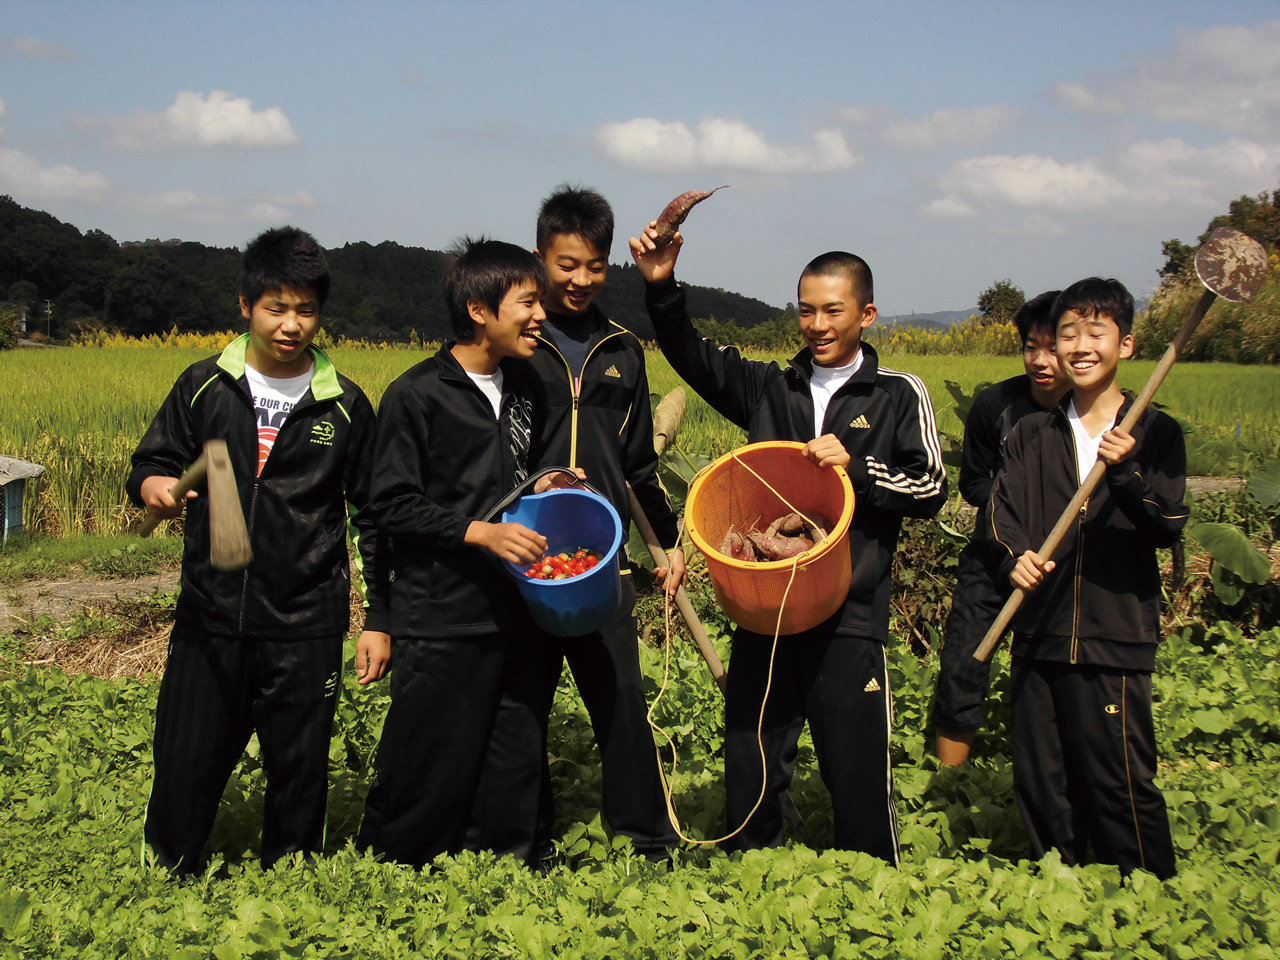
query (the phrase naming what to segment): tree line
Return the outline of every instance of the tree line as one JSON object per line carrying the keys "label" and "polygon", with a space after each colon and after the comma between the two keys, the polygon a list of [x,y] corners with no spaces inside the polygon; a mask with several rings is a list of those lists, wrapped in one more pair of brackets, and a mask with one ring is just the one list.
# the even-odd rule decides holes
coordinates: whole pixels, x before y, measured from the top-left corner
{"label": "tree line", "polygon": [[[48,309],[48,328],[53,339],[65,339],[100,328],[138,337],[171,331],[208,332],[239,328],[242,324],[237,299],[241,251],[175,239],[120,243],[100,229],[83,232],[45,212],[24,207],[9,197],[0,195],[0,298],[26,304],[29,330],[43,330]],[[331,336],[381,341],[448,340],[449,324],[440,286],[447,258],[443,252],[389,242],[354,242],[327,251],[333,281],[324,323]],[[716,288],[687,285],[690,314],[745,330],[777,320],[785,311],[755,299]],[[632,264],[612,265],[607,286],[597,301],[606,314],[644,339],[652,339],[654,334],[643,304],[643,280]]]}

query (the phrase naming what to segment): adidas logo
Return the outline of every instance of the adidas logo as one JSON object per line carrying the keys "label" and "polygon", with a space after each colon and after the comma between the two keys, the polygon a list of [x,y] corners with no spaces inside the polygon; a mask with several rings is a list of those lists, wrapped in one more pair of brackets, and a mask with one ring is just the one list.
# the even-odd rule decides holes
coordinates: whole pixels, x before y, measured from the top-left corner
{"label": "adidas logo", "polygon": [[877,679],[873,677],[866,685],[864,688],[864,692],[873,693],[880,692],[882,688]]}
{"label": "adidas logo", "polygon": [[610,365],[605,372],[605,376],[621,379],[621,375],[616,366]]}
{"label": "adidas logo", "polygon": [[870,425],[865,416],[866,415],[861,415],[854,420],[850,422],[850,427],[857,429],[870,429]]}

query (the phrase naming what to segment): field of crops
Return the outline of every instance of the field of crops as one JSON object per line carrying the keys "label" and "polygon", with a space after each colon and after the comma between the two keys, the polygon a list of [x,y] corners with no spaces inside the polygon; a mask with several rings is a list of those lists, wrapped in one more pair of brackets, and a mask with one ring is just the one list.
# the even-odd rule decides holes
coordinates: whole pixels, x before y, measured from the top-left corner
{"label": "field of crops", "polygon": [[[937,641],[957,547],[932,524],[910,522],[896,568],[890,668],[895,714],[891,745],[904,861],[897,871],[867,856],[833,851],[830,805],[806,733],[792,790],[812,835],[811,844],[730,856],[710,847],[686,847],[670,865],[642,859],[601,825],[599,765],[587,717],[567,677],[553,715],[552,770],[559,802],[554,863],[546,876],[486,855],[445,858],[427,872],[377,862],[352,850],[388,698],[386,682],[368,690],[345,676],[330,756],[331,790],[325,856],[263,872],[255,861],[265,779],[255,742],[227,786],[204,874],[178,885],[144,859],[142,821],[149,786],[156,683],[68,675],[34,661],[33,644],[129,632],[129,623],[107,619],[35,624],[30,635],[0,637],[0,957],[584,957],[774,957],[1273,958],[1280,949],[1280,638],[1274,584],[1230,611],[1213,595],[1203,571],[1176,594],[1155,682],[1160,779],[1171,814],[1180,872],[1164,884],[1141,872],[1124,881],[1112,866],[1064,867],[1055,854],[1031,864],[1011,784],[1007,657],[1001,656],[987,724],[970,765],[940,769],[931,756],[930,702],[937,664],[925,644]],[[50,466],[27,517],[42,532],[122,530],[131,520],[120,495],[129,453],[178,371],[210,349],[159,347],[51,349],[0,354],[0,382],[6,383],[0,449]],[[686,638],[641,648],[649,699],[656,698],[669,652],[671,676],[654,718],[676,743],[675,804],[686,834],[704,838],[725,832],[721,771],[723,701]],[[1233,470],[1248,456],[1273,455],[1280,440],[1280,370],[1188,364],[1175,369],[1161,397],[1189,425],[1194,454]],[[959,434],[945,380],[971,387],[1017,373],[1018,359],[905,356],[887,361],[924,377],[945,432]],[[392,379],[422,355],[410,350],[337,349],[334,359],[377,400]],[[692,397],[680,441],[691,452],[714,455],[740,442],[740,434]],[[705,580],[695,578],[690,591],[725,659],[728,624],[714,609]],[[664,393],[678,381],[656,353],[649,358],[653,390]],[[652,595],[640,610],[653,641],[664,637]],[[1124,384],[1140,386],[1151,364],[1124,367]],[[1211,504],[1216,519],[1235,520],[1238,500]],[[174,598],[163,594],[143,605],[160,620]]]}
{"label": "field of crops", "polygon": [[[424,873],[359,856],[351,849],[386,702],[386,687],[365,692],[346,677],[332,749],[330,818],[325,857],[263,873],[253,859],[263,799],[262,769],[253,746],[227,787],[206,873],[179,886],[141,859],[141,824],[149,785],[150,735],[156,685],[26,669],[0,684],[0,846],[0,954],[9,957],[506,957],[777,957],[1273,958],[1280,947],[1280,802],[1280,629],[1249,638],[1230,626],[1188,627],[1165,644],[1157,684],[1162,784],[1171,812],[1180,873],[1166,883],[1141,873],[1124,882],[1111,866],[1063,867],[1055,854],[1028,864],[1008,758],[1007,665],[1003,665],[988,730],[970,766],[939,770],[928,754],[924,722],[935,665],[895,646],[890,663],[896,710],[893,751],[904,861],[899,871],[867,856],[830,851],[830,808],[805,737],[794,792],[814,842],[732,857],[711,849],[687,849],[670,865],[649,863],[607,834],[598,821],[599,774],[586,716],[566,682],[553,719],[553,769],[559,801],[557,861],[546,877],[486,855],[446,858]],[[721,708],[713,683],[682,641],[656,719],[678,742],[676,804],[688,832],[705,837],[723,829],[719,760]],[[662,650],[643,648],[651,698],[662,674]]]}
{"label": "field of crops", "polygon": [[[137,519],[128,511],[122,491],[130,453],[177,375],[186,365],[212,352],[208,346],[158,346],[54,348],[0,352],[0,382],[6,386],[0,428],[0,453],[29,459],[50,468],[45,478],[30,487],[26,519],[29,530],[56,535],[81,532],[119,533]],[[1175,367],[1158,398],[1187,426],[1190,474],[1237,475],[1248,457],[1275,456],[1280,446],[1280,367],[1188,364]],[[944,383],[950,379],[970,391],[978,382],[999,380],[1021,371],[1018,358],[958,357],[904,355],[885,362],[920,375],[929,388],[942,431],[959,437],[962,430]],[[424,355],[422,350],[337,348],[332,353],[340,369],[363,387],[376,404],[389,382]],[[680,442],[689,451],[716,456],[742,441],[742,434],[692,396]],[[679,382],[661,355],[653,351],[648,361],[652,390],[663,394]],[[1122,366],[1121,385],[1138,390],[1149,374],[1154,363],[1135,361]]]}

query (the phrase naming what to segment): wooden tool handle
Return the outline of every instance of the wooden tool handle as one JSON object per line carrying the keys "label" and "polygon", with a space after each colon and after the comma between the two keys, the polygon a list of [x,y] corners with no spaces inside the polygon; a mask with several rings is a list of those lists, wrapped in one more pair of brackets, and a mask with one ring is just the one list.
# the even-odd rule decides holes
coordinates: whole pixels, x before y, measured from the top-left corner
{"label": "wooden tool handle", "polygon": [[[170,493],[176,501],[181,501],[187,492],[203,480],[207,472],[207,454],[203,453],[194,461],[170,489]],[[139,531],[139,536],[148,537],[165,518],[149,516]]]}
{"label": "wooden tool handle", "polygon": [[[676,605],[689,628],[695,642],[715,681],[723,693],[728,680],[722,663],[693,608],[685,590],[681,585],[675,596]],[[670,568],[669,560],[633,490],[628,486],[633,519],[656,565]]]}

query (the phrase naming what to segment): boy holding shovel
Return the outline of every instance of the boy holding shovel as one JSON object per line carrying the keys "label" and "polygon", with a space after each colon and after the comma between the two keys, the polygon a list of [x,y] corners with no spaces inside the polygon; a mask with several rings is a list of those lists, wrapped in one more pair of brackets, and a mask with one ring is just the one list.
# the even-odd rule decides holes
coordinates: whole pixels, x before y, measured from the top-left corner
{"label": "boy holding shovel", "polygon": [[[1151,706],[1151,679],[1160,632],[1160,579],[1155,549],[1175,543],[1186,520],[1184,442],[1178,423],[1155,408],[1146,408],[1130,433],[1115,427],[1133,402],[1116,384],[1118,362],[1132,354],[1133,299],[1120,282],[1093,277],[1071,285],[1053,303],[1057,356],[1073,388],[1055,409],[1026,416],[1011,431],[989,508],[994,537],[1002,549],[1001,571],[1013,587],[1032,592],[1013,621],[1013,751],[1016,791],[1035,859],[1055,847],[1069,864],[1096,861],[1116,864],[1126,873],[1141,867],[1164,879],[1176,872],[1164,797],[1154,783],[1157,760]],[[1106,464],[1104,479],[1089,498],[1052,561],[1035,552],[1098,459]]]}

